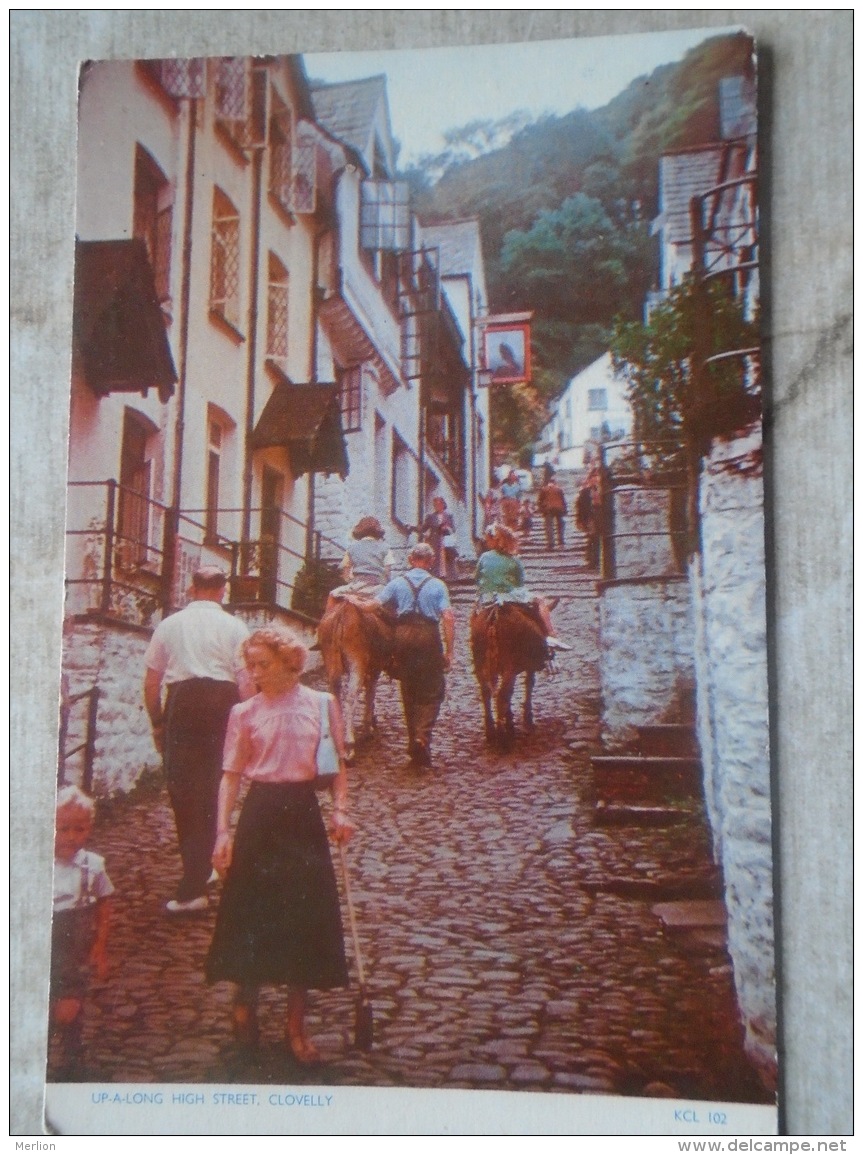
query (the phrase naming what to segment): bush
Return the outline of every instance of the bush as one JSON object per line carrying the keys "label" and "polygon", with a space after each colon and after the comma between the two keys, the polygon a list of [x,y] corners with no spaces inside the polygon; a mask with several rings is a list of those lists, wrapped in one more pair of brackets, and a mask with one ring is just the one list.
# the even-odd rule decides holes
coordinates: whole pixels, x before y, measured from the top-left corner
{"label": "bush", "polygon": [[329,593],[343,582],[336,562],[319,559],[310,559],[305,562],[297,574],[292,593],[291,608],[315,620],[319,620],[323,615]]}

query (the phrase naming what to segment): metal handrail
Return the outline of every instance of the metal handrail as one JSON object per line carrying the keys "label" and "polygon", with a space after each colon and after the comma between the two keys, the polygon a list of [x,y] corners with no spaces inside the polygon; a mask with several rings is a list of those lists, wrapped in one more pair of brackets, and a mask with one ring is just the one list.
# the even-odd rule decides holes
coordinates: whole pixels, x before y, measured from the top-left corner
{"label": "metal handrail", "polygon": [[[316,529],[304,549],[263,534],[245,539],[219,533],[211,536],[204,518],[211,515],[240,518],[246,512],[256,515],[278,514],[278,526],[300,531],[307,541],[307,524],[288,511],[257,508],[246,511],[238,507],[175,510],[111,478],[103,481],[70,481],[71,489],[105,489],[104,505],[95,525],[66,529],[69,537],[91,537],[101,542],[95,571],[87,576],[68,576],[67,587],[99,587],[98,605],[90,604],[89,611],[146,625],[156,609],[171,610],[178,544],[229,552],[231,581],[244,576],[262,577],[260,592],[269,593],[266,602],[280,608],[290,608],[295,582],[286,579],[285,570],[296,569],[296,562],[321,561],[324,555],[342,558],[346,546]],[[126,497],[147,506],[146,532],[143,538],[135,537],[122,522],[121,514]],[[123,565],[122,551],[138,547],[146,561]],[[156,515],[162,518],[162,545],[152,544],[152,529]],[[250,575],[248,558],[257,552],[259,573]],[[130,595],[135,605],[123,604],[123,595]],[[267,567],[261,572],[261,561]]]}
{"label": "metal handrail", "polygon": [[67,708],[84,699],[88,700],[87,718],[84,741],[71,749],[65,748],[65,728],[61,738],[63,742],[58,763],[58,785],[64,785],[66,765],[68,759],[83,751],[84,755],[84,765],[81,786],[88,794],[92,792],[92,783],[95,759],[95,746],[100,689],[96,684],[88,689],[69,696],[66,700]]}

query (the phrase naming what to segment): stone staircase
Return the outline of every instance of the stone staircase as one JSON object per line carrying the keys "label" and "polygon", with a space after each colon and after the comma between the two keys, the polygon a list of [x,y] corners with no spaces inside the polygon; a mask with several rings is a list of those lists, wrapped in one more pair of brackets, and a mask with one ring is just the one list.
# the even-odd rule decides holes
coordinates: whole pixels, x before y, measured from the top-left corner
{"label": "stone staircase", "polygon": [[[680,702],[680,722],[638,726],[636,742],[631,750],[609,754],[591,754],[590,761],[596,799],[593,818],[596,826],[628,838],[627,832],[653,827],[657,834],[669,828],[679,829],[681,838],[705,846],[707,827],[702,798],[702,768],[695,730],[692,702]],[[660,869],[650,879],[623,871],[605,880],[602,890],[623,897],[653,901],[652,910],[667,936],[686,952],[709,956],[725,950],[727,920],[721,874],[706,854],[694,860],[686,873]]]}
{"label": "stone staircase", "polygon": [[[565,494],[569,511],[565,519],[565,544],[563,549],[548,551],[543,516],[535,511],[530,531],[520,535],[520,559],[524,565],[527,587],[536,594],[548,598],[595,598],[597,574],[586,566],[587,537],[576,528],[573,514],[576,498],[583,476],[582,471],[560,471],[555,475]],[[472,605],[475,599],[475,585],[471,571],[472,567],[467,566],[468,572],[448,583],[453,606]],[[535,507],[539,481],[529,495]]]}

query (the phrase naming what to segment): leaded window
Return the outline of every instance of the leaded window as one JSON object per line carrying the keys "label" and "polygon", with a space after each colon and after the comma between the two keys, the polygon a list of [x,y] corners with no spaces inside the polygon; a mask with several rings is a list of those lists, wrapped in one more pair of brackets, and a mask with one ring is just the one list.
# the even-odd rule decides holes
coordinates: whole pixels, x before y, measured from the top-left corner
{"label": "leaded window", "polygon": [[266,348],[267,356],[273,359],[284,372],[288,354],[288,302],[289,280],[287,269],[275,255],[270,253],[268,260],[268,290],[267,341]]}
{"label": "leaded window", "polygon": [[270,157],[270,179],[269,188],[272,195],[286,212],[291,212],[292,194],[292,167],[293,119],[290,110],[273,90],[271,90],[271,111],[269,129]]}
{"label": "leaded window", "polygon": [[178,59],[164,59],[146,62],[165,91],[173,98],[201,98],[205,96],[206,84],[206,61],[201,58],[182,58]]}
{"label": "leaded window", "polygon": [[410,247],[410,216],[409,187],[406,181],[365,180],[362,184],[361,225],[361,247],[371,250],[405,251]]}
{"label": "leaded window", "polygon": [[344,369],[337,369],[336,376],[340,389],[339,395],[343,432],[359,431],[362,427],[362,371],[360,365]]}
{"label": "leaded window", "polygon": [[215,187],[213,202],[210,308],[234,326],[239,323],[240,299],[240,220],[238,212],[227,196],[219,189]]}
{"label": "leaded window", "polygon": [[157,296],[160,302],[165,301],[170,297],[170,271],[172,228],[172,188],[161,170],[146,150],[137,146],[135,160],[133,222],[133,235],[144,241],[153,271]]}

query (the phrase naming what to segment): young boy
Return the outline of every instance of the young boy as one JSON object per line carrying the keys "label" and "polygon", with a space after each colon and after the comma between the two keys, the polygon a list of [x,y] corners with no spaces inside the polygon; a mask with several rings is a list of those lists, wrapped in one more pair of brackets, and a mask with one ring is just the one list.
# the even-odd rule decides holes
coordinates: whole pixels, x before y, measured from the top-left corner
{"label": "young boy", "polygon": [[92,830],[95,802],[76,786],[66,786],[58,791],[56,812],[50,1008],[52,1030],[56,1035],[63,1056],[58,1068],[70,1075],[82,1056],[82,1013],[92,967],[100,979],[107,975],[107,941],[110,913],[109,897],[114,891],[102,857],[84,848]]}

